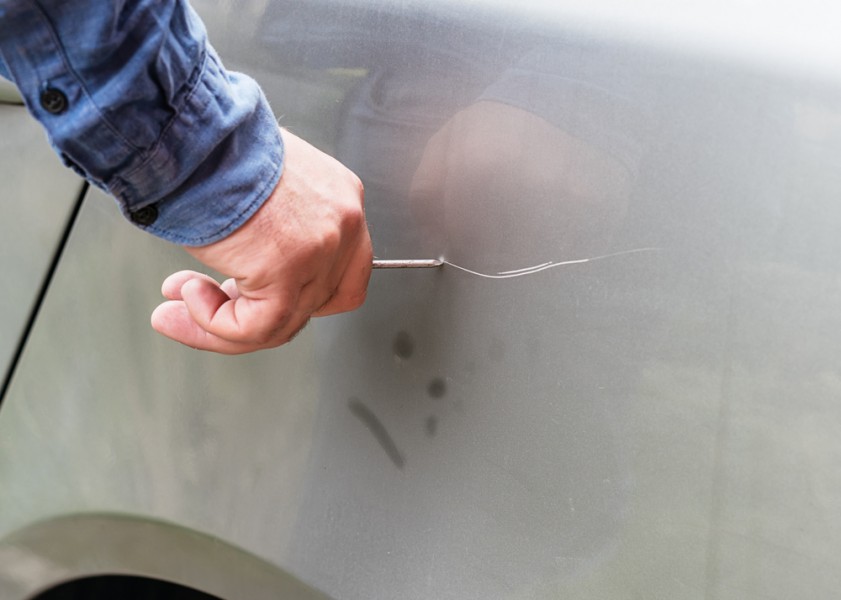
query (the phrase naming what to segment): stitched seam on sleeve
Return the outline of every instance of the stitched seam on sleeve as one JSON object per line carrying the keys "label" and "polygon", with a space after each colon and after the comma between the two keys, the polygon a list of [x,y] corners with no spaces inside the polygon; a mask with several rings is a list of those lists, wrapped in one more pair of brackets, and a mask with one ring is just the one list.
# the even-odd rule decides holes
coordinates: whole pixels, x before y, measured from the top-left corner
{"label": "stitched seam on sleeve", "polygon": [[158,228],[153,225],[145,228],[145,230],[170,240],[177,244],[189,246],[202,246],[212,240],[216,241],[218,237],[228,232],[232,232],[245,223],[238,221],[246,214],[250,213],[255,205],[265,203],[268,199],[268,192],[271,191],[270,186],[276,185],[283,165],[283,159],[285,155],[285,148],[282,149],[280,161],[271,172],[271,176],[254,192],[255,197],[245,208],[235,214],[227,225],[212,233],[206,234],[200,237],[174,236],[171,232]]}
{"label": "stitched seam on sleeve", "polygon": [[49,18],[39,4],[35,3],[39,16],[45,23],[55,46],[58,48],[61,59],[67,70],[72,76],[90,104],[96,111],[99,118],[109,130],[113,133],[117,140],[135,152],[140,152],[141,150],[124,137],[120,131],[114,127],[112,123],[106,118],[85,85],[83,80],[72,66],[64,48]]}
{"label": "stitched seam on sleeve", "polygon": [[192,84],[177,106],[174,106],[175,114],[166,123],[162,129],[160,134],[150,148],[145,152],[141,153],[142,158],[141,162],[129,170],[122,174],[115,174],[116,177],[130,186],[130,178],[146,167],[151,162],[156,158],[158,154],[165,145],[164,140],[180,116],[180,112],[192,97],[201,83],[205,72],[208,59],[208,52],[203,48],[198,65],[188,79]]}

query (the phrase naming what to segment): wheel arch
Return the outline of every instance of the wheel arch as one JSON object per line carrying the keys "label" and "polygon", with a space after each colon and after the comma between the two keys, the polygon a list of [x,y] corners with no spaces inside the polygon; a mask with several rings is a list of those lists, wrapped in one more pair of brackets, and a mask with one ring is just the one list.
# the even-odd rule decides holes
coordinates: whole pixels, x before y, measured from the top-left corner
{"label": "wheel arch", "polygon": [[323,600],[327,597],[281,569],[221,539],[171,523],[135,515],[103,513],[86,513],[59,516],[35,523],[15,531],[0,539],[0,596],[5,600],[29,600],[56,586],[79,579],[107,575],[125,575],[152,578],[190,587],[225,600],[243,599],[254,600],[283,598],[306,600]]}

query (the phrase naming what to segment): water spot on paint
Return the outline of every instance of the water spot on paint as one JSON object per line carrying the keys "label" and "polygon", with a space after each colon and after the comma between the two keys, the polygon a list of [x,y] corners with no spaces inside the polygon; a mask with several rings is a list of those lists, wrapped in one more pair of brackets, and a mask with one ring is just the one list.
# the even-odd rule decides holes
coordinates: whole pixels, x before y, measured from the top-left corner
{"label": "water spot on paint", "polygon": [[408,333],[404,331],[401,331],[395,336],[392,348],[394,353],[397,357],[405,360],[411,358],[414,352],[414,341]]}
{"label": "water spot on paint", "polygon": [[447,388],[445,380],[442,378],[433,378],[429,383],[427,387],[427,392],[430,397],[438,399],[442,398],[446,394]]}

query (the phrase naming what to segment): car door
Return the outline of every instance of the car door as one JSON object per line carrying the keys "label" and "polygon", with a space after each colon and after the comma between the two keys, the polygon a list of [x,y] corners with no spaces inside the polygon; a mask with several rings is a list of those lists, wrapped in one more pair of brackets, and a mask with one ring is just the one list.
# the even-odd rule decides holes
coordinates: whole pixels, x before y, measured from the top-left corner
{"label": "car door", "polygon": [[441,269],[375,271],[364,308],[354,313],[315,320],[285,348],[234,358],[199,353],[158,337],[147,325],[162,279],[175,269],[195,267],[181,251],[130,228],[103,194],[92,191],[83,204],[15,372],[0,417],[0,585],[10,600],[28,600],[53,585],[115,573],[175,581],[223,598],[332,597],[345,599],[630,598],[833,598],[841,586],[839,394],[841,227],[841,89],[836,65],[841,55],[831,7],[780,3],[765,8],[683,3],[644,10],[615,3],[344,0],[195,3],[228,67],[253,74],[265,88],[280,123],[351,166],[363,180],[375,254],[383,259],[445,258]]}
{"label": "car door", "polygon": [[11,83],[0,79],[0,186],[4,215],[0,225],[0,277],[5,281],[0,299],[0,371],[6,384],[18,351],[25,337],[29,322],[37,308],[41,292],[48,283],[51,264],[59,249],[81,191],[82,182],[64,168],[45,142],[45,135],[26,112],[16,89]]}

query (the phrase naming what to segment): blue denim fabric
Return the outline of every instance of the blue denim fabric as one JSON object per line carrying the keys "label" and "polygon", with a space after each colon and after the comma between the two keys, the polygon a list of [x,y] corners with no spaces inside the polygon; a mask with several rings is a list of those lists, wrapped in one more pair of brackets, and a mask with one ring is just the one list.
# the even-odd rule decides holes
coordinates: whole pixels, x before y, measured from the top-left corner
{"label": "blue denim fabric", "polygon": [[[151,204],[157,209],[157,219],[140,227],[166,240],[189,246],[206,245],[226,237],[257,211],[278,181],[282,170],[283,148],[276,121],[259,86],[249,77],[226,70],[209,43],[201,20],[184,0],[140,0],[114,3],[91,0],[0,0],[0,70],[3,63],[22,93],[28,109],[46,129],[51,143],[66,165],[116,197],[126,217]],[[62,91],[69,103],[62,114],[53,114],[41,106],[40,96],[47,87]]]}

